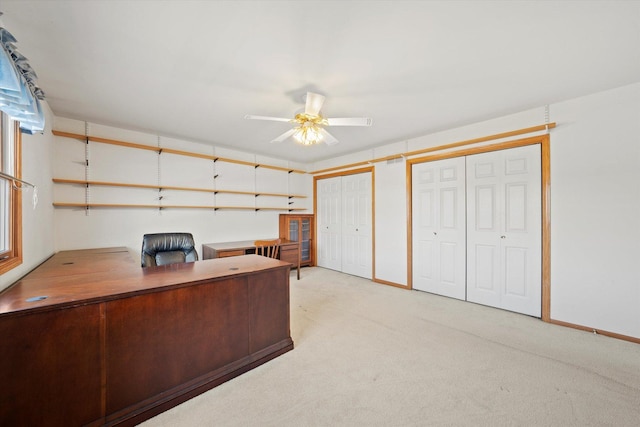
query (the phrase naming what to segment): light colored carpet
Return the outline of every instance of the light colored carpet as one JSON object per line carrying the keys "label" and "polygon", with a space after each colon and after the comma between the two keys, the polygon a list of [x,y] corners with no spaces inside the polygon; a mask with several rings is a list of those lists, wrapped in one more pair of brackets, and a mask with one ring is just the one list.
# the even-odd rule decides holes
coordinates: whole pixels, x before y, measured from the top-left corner
{"label": "light colored carpet", "polygon": [[302,280],[291,279],[291,328],[294,350],[145,422],[143,426],[528,426],[640,426],[640,345],[542,322],[538,319],[421,292],[398,289],[329,270],[314,267],[302,269]]}

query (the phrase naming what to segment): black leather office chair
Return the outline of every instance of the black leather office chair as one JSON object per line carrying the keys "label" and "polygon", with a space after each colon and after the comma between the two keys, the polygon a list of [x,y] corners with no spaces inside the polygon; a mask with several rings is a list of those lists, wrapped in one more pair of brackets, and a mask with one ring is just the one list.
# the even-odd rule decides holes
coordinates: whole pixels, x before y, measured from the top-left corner
{"label": "black leather office chair", "polygon": [[198,255],[195,246],[193,237],[191,233],[158,233],[154,234],[145,234],[143,237],[141,260],[142,267],[197,261]]}

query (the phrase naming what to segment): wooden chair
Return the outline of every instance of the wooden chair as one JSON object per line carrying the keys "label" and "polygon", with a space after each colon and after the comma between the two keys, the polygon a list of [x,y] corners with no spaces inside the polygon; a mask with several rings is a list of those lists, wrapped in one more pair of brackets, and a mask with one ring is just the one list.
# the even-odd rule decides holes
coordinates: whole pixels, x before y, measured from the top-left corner
{"label": "wooden chair", "polygon": [[272,240],[257,240],[253,243],[256,247],[256,254],[268,257],[274,258],[278,258],[279,249],[280,247],[281,239],[274,239]]}

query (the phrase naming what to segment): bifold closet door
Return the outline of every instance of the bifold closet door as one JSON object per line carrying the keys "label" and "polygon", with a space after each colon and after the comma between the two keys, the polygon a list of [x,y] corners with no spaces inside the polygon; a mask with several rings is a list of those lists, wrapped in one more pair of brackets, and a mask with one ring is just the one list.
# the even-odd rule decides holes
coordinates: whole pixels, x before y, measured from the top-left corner
{"label": "bifold closet door", "polygon": [[370,279],[372,278],[372,214],[371,210],[372,200],[371,182],[372,178],[371,173],[362,173],[358,174],[342,176],[342,272]]}
{"label": "bifold closet door", "polygon": [[317,237],[317,265],[326,268],[341,271],[342,267],[341,235],[342,207],[341,199],[342,189],[342,184],[341,177],[335,177],[318,180],[316,192],[317,194],[316,233]]}
{"label": "bifold closet door", "polygon": [[412,240],[413,244],[412,267],[412,284],[415,289],[464,300],[466,296],[466,241],[465,230],[466,226],[465,213],[465,157],[459,157],[450,159],[414,164],[412,168]]}
{"label": "bifold closet door", "polygon": [[468,156],[467,163],[467,300],[478,303],[539,317],[541,313],[541,162],[539,144]]}
{"label": "bifold closet door", "polygon": [[372,192],[372,174],[368,172],[318,180],[316,192],[317,200],[317,265],[323,267],[366,278],[372,278],[372,214],[371,210]]}

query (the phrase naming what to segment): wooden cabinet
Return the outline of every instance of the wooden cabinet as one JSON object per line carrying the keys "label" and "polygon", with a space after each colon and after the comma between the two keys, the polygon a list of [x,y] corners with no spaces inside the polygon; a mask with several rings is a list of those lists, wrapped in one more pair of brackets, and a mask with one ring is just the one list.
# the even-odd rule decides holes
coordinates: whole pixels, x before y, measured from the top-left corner
{"label": "wooden cabinet", "polygon": [[280,214],[279,221],[279,238],[286,239],[299,242],[300,258],[300,266],[310,266],[315,265],[315,256],[313,248],[314,229],[315,225],[314,218],[314,214]]}

